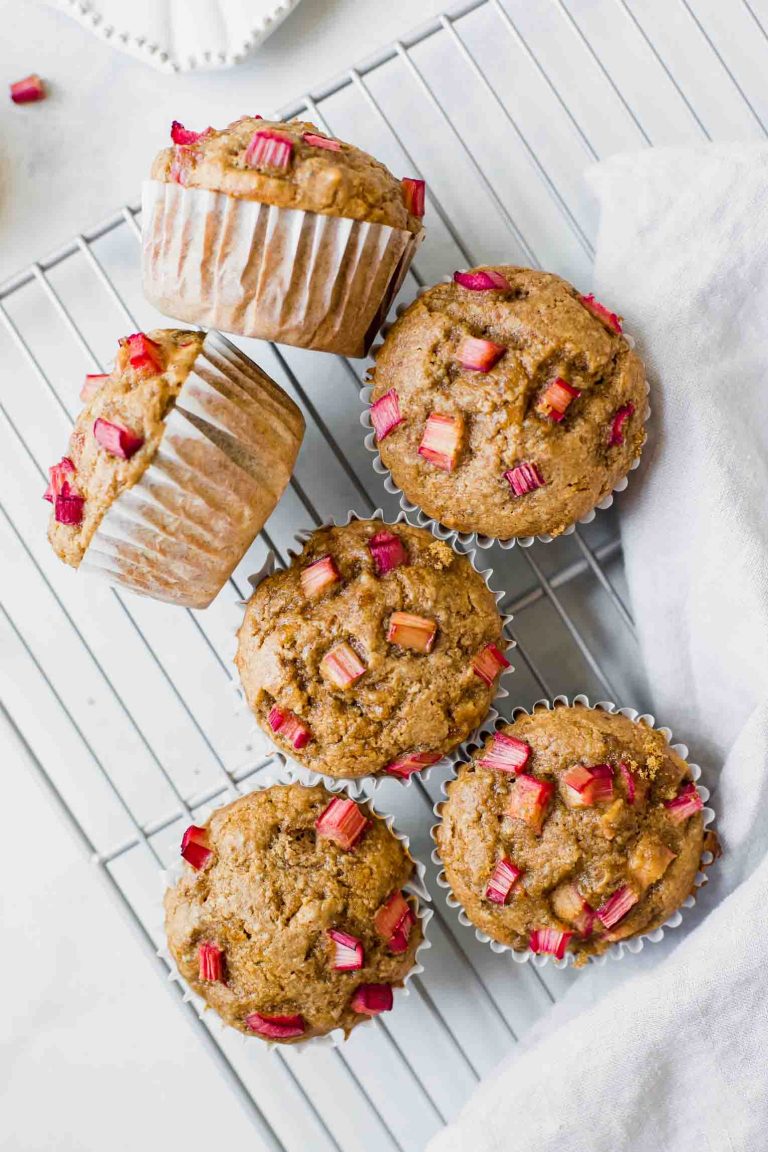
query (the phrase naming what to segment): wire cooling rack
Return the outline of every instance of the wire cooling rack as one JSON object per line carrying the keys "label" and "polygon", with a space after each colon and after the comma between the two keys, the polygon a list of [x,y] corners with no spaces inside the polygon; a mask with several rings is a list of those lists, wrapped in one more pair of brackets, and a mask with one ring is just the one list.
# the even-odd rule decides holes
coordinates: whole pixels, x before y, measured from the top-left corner
{"label": "wire cooling rack", "polygon": [[[153,957],[160,942],[158,870],[176,856],[181,831],[202,807],[251,788],[274,755],[238,704],[232,685],[233,636],[248,578],[272,548],[283,559],[295,532],[330,516],[398,509],[372,470],[357,417],[365,363],[243,340],[237,342],[295,397],[308,418],[306,438],[293,481],[272,519],[215,603],[203,613],[169,608],[79,576],[58,563],[45,542],[44,470],[65,445],[83,372],[102,370],[120,334],[165,323],[140,297],[138,208],[128,207],[0,286],[0,361],[6,370],[2,391],[2,632],[6,709],[31,758]],[[456,267],[499,260],[545,266],[588,288],[597,222],[581,176],[588,163],[620,150],[728,138],[764,140],[768,121],[768,0],[505,0],[473,0],[279,113],[306,116],[331,133],[356,141],[400,173],[427,179],[427,237],[401,294],[403,301]],[[496,956],[459,925],[435,883],[428,832],[442,777],[437,773],[405,790],[387,781],[377,795],[424,861],[436,906],[426,969],[397,1011],[356,1032],[340,1050],[301,1053],[241,1041],[198,1016],[174,982],[168,985],[253,1117],[257,1146],[288,1152],[416,1151],[458,1108],[476,1084],[577,976]],[[648,705],[623,580],[614,508],[549,546],[488,551],[518,643],[508,705],[579,691],[643,709]]]}

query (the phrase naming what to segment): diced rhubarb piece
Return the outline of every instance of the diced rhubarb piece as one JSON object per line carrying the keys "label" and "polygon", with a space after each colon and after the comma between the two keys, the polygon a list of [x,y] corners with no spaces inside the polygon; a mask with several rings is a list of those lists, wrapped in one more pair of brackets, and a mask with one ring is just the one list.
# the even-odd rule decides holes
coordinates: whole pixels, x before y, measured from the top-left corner
{"label": "diced rhubarb piece", "polygon": [[529,947],[535,954],[551,954],[557,959],[563,959],[569,942],[573,935],[572,932],[562,931],[549,927],[532,930],[529,939]]}
{"label": "diced rhubarb piece", "polygon": [[364,963],[364,954],[362,942],[357,938],[349,934],[336,929],[328,929],[327,934],[333,945],[332,968],[336,971],[351,971],[361,969]]}
{"label": "diced rhubarb piece", "polygon": [[408,779],[412,774],[432,765],[442,758],[440,752],[413,752],[405,755],[392,762],[383,769],[384,773],[400,779]]}
{"label": "diced rhubarb piece", "polygon": [[395,889],[376,913],[373,921],[376,932],[383,940],[388,940],[410,912],[410,907],[405,896],[402,891]]}
{"label": "diced rhubarb piece", "polygon": [[297,750],[304,748],[311,738],[311,729],[291,712],[283,710],[274,705],[268,714],[267,721],[270,727],[274,732],[278,732]]}
{"label": "diced rhubarb piece", "polygon": [[510,663],[498,647],[492,644],[488,644],[472,659],[472,668],[475,674],[487,684],[492,685],[497,675],[505,668],[510,667]]}
{"label": "diced rhubarb piece", "polygon": [[591,766],[577,765],[566,773],[563,778],[566,801],[571,808],[592,806],[610,801],[613,796],[613,769],[609,764]]}
{"label": "diced rhubarb piece", "polygon": [[221,982],[223,978],[223,962],[224,954],[222,949],[212,942],[201,942],[198,948],[199,968],[199,977],[201,981],[210,982]]}
{"label": "diced rhubarb piece", "polygon": [[330,138],[314,133],[307,132],[302,135],[304,142],[314,147],[332,151],[341,151],[341,144],[337,139]]}
{"label": "diced rhubarb piece", "polygon": [[387,942],[387,947],[390,952],[396,955],[401,955],[407,951],[412,928],[416,921],[413,911],[409,908],[407,913],[397,927]]}
{"label": "diced rhubarb piece", "polygon": [[39,75],[33,74],[19,81],[10,84],[10,93],[12,101],[17,104],[36,102],[44,99],[46,95],[45,87]]}
{"label": "diced rhubarb piece", "polygon": [[522,870],[512,863],[508,857],[503,857],[497,861],[492,873],[485,891],[485,897],[490,901],[503,906],[506,902],[512,889],[522,874]]}
{"label": "diced rhubarb piece", "polygon": [[596,300],[593,294],[587,295],[580,295],[579,299],[581,303],[589,312],[602,321],[605,325],[618,334],[622,334],[622,328],[621,319],[616,313],[612,312]]}
{"label": "diced rhubarb piece", "polygon": [[98,417],[93,426],[93,434],[98,443],[109,453],[123,459],[129,459],[144,445],[144,437],[134,433],[123,427]]}
{"label": "diced rhubarb piece", "polygon": [[524,461],[503,474],[509,483],[515,497],[519,497],[529,493],[545,485],[545,482],[537,465],[533,462]]}
{"label": "diced rhubarb piece", "polygon": [[511,774],[518,774],[526,765],[530,757],[531,749],[529,744],[515,737],[496,731],[482,758],[477,761],[483,766]]}
{"label": "diced rhubarb piece", "polygon": [[662,877],[671,863],[676,857],[676,853],[671,850],[660,840],[649,834],[644,834],[637,842],[630,853],[628,862],[630,871],[643,889],[648,888]]}
{"label": "diced rhubarb piece", "polygon": [[85,381],[79,393],[80,398],[84,403],[91,399],[101,388],[106,380],[109,379],[109,374],[86,374]]}
{"label": "diced rhubarb piece", "polygon": [[303,1035],[306,1029],[302,1014],[284,1015],[268,1015],[254,1011],[246,1019],[246,1025],[252,1031],[266,1038],[280,1040],[289,1039]]}
{"label": "diced rhubarb piece", "polygon": [[436,466],[448,472],[454,470],[460,450],[464,423],[462,416],[451,416],[433,411],[427,420],[421,442],[418,449],[418,454]]}
{"label": "diced rhubarb piece", "polygon": [[69,482],[76,473],[75,465],[69,457],[63,457],[59,463],[49,467],[49,483],[44,494],[44,498],[53,504],[56,497],[62,493],[66,484],[67,492],[71,493],[71,486]]}
{"label": "diced rhubarb piece", "polygon": [[271,129],[260,129],[255,132],[248,145],[245,154],[245,163],[250,167],[264,167],[286,171],[290,165],[293,149],[293,142],[291,138]]}
{"label": "diced rhubarb piece", "polygon": [[202,869],[212,856],[207,828],[191,825],[184,832],[181,844],[181,856],[196,870]]}
{"label": "diced rhubarb piece", "polygon": [[400,411],[398,394],[395,388],[389,390],[370,406],[370,418],[375,432],[376,440],[381,443],[404,419]]}
{"label": "diced rhubarb piece", "polygon": [[491,268],[475,272],[454,272],[453,277],[454,282],[466,289],[473,291],[500,290],[509,290],[510,286],[507,280],[499,273]]}
{"label": "diced rhubarb piece", "polygon": [[366,666],[348,643],[342,642],[329,651],[320,662],[320,668],[323,675],[338,687],[343,689],[355,683],[366,672]]}
{"label": "diced rhubarb piece", "polygon": [[387,640],[400,646],[424,653],[431,652],[437,632],[437,623],[433,620],[410,613],[397,611],[390,618],[387,634]]}
{"label": "diced rhubarb piece", "polygon": [[192,145],[213,131],[210,126],[201,132],[196,132],[187,129],[178,121],[174,120],[172,122],[170,135],[173,143],[177,145],[187,146]]}
{"label": "diced rhubarb piece", "polygon": [[562,885],[555,890],[552,896],[552,905],[557,917],[570,923],[582,937],[587,937],[591,934],[596,916],[595,911],[582,895],[575,883],[568,883]]}
{"label": "diced rhubarb piece", "polygon": [[356,990],[351,1000],[351,1007],[356,1013],[374,1016],[393,1008],[393,993],[392,986],[388,984],[362,984]]}
{"label": "diced rhubarb piece", "polygon": [[380,576],[406,563],[408,558],[405,546],[400,536],[388,531],[383,531],[374,535],[367,543],[372,556],[376,574]]}
{"label": "diced rhubarb piece", "polygon": [[143,333],[136,333],[119,341],[121,345],[127,347],[129,365],[140,375],[146,377],[160,374],[163,370],[160,346]]}
{"label": "diced rhubarb piece", "polygon": [[308,596],[315,596],[341,579],[341,577],[334,560],[330,555],[325,555],[305,568],[301,574],[300,581],[303,592]]}
{"label": "diced rhubarb piece", "polygon": [[597,909],[596,915],[606,929],[610,929],[624,917],[638,901],[639,897],[628,884],[620,888],[606,901]]}
{"label": "diced rhubarb piece", "polygon": [[558,377],[547,386],[536,405],[536,411],[554,421],[559,423],[563,418],[572,400],[581,395],[581,390],[574,387],[563,379]]}
{"label": "diced rhubarb piece", "polygon": [[511,817],[527,823],[534,833],[539,834],[543,825],[548,805],[554,790],[554,783],[540,780],[528,774],[523,773],[517,776],[508,800],[506,812]]}
{"label": "diced rhubarb piece", "polygon": [[636,796],[636,778],[634,773],[625,762],[620,762],[619,768],[626,790],[626,797],[628,805],[634,805]]}
{"label": "diced rhubarb piece", "polygon": [[426,186],[423,180],[411,178],[403,178],[401,182],[404,202],[407,210],[410,214],[420,219],[425,215],[425,192]]}
{"label": "diced rhubarb piece", "polygon": [[675,823],[681,823],[696,813],[702,810],[703,806],[702,798],[693,782],[690,782],[683,787],[675,798],[664,802],[664,806]]}
{"label": "diced rhubarb piece", "polygon": [[459,346],[457,353],[457,357],[462,367],[469,370],[487,373],[507,351],[506,346],[484,339],[472,337],[466,337]]}
{"label": "diced rhubarb piece", "polygon": [[319,836],[333,841],[346,851],[351,850],[365,832],[369,825],[369,821],[353,800],[334,797],[314,823]]}
{"label": "diced rhubarb piece", "polygon": [[67,525],[78,525],[82,522],[84,503],[84,498],[72,490],[69,484],[65,482],[61,493],[55,496],[54,505],[54,515],[56,522]]}
{"label": "diced rhubarb piece", "polygon": [[621,446],[624,442],[624,426],[635,411],[635,406],[630,402],[620,407],[615,414],[612,420],[609,441],[609,446]]}

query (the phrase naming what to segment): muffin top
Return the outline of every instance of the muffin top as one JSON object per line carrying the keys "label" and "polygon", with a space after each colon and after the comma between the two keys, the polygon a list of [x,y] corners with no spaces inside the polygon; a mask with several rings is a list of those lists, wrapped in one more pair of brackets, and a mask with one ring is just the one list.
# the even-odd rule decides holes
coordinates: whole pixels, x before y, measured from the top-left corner
{"label": "muffin top", "polygon": [[174,122],[171,135],[175,145],[160,152],[152,165],[152,179],[202,188],[281,207],[378,223],[416,233],[422,231],[421,219],[409,207],[423,214],[423,208],[409,197],[410,180],[403,184],[384,165],[353,145],[330,138],[308,121],[267,121],[257,116],[243,116],[222,130],[209,129],[197,134]]}
{"label": "muffin top", "polygon": [[203,345],[205,334],[181,330],[156,330],[146,334],[140,333],[121,339],[114,368],[110,374],[88,376],[80,397],[86,402],[73,427],[66,456],[50,469],[50,484],[45,496],[54,504],[47,534],[58,557],[77,568],[110,505],[124,490],[136,484],[152,460],[163,434],[164,420],[177,397]]}
{"label": "muffin top", "polygon": [[455,274],[462,281],[436,285],[417,298],[387,334],[372,371],[373,403],[371,414],[381,458],[408,499],[447,527],[503,539],[541,534],[558,535],[607,496],[639,455],[645,438],[646,389],[642,362],[622,336],[620,319],[555,275],[507,265]]}
{"label": "muffin top", "polygon": [[714,833],[705,833],[700,798],[685,762],[671,749],[662,733],[618,714],[574,705],[520,715],[485,742],[450,784],[435,836],[448,883],[473,924],[494,939],[517,950],[575,953],[578,963],[609,948],[613,942],[646,933],[663,924],[693,890],[703,851],[715,846]]}
{"label": "muffin top", "polygon": [[383,771],[402,778],[435,761],[466,738],[487,714],[501,669],[506,666],[502,625],[493,595],[468,559],[428,532],[405,523],[387,525],[377,521],[355,521],[344,527],[327,527],[314,532],[291,566],[264,579],[250,598],[239,634],[237,663],[245,695],[261,726],[292,756],[310,768],[333,776],[356,777]]}
{"label": "muffin top", "polygon": [[169,948],[184,979],[228,1024],[244,1032],[283,1042],[303,1040],[341,1027],[347,1033],[366,1017],[391,1005],[391,987],[403,984],[423,935],[414,899],[401,891],[414,873],[414,864],[403,844],[369,808],[324,790],[323,786],[275,785],[250,794],[215,812],[204,827],[194,827],[186,833],[181,854],[189,861],[180,880],[165,893],[165,924]]}

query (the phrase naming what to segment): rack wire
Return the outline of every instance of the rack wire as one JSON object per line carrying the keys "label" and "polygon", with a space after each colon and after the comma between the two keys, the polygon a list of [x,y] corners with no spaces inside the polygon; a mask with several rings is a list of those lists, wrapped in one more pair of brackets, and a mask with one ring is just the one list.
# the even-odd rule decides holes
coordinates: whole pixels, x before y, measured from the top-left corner
{"label": "rack wire", "polygon": [[[177,854],[180,831],[201,808],[251,788],[275,755],[238,706],[232,687],[233,637],[248,576],[272,549],[283,562],[295,531],[349,510],[397,512],[363,448],[357,397],[366,364],[247,340],[237,342],[295,397],[307,417],[307,436],[294,478],[276,513],[216,601],[206,612],[176,610],[79,577],[58,564],[45,542],[46,507],[39,499],[48,466],[66,441],[83,372],[102,370],[120,334],[165,322],[141,298],[139,286],[139,209],[127,206],[0,286],[0,360],[9,367],[0,405],[4,442],[0,533],[4,545],[0,618],[9,674],[3,681],[7,715],[35,769],[96,865],[161,974],[157,872]],[[597,224],[581,178],[585,165],[621,149],[722,138],[764,139],[768,97],[761,83],[768,57],[768,0],[642,0],[530,0],[471,0],[278,113],[283,117],[306,116],[327,131],[361,144],[397,171],[428,180],[427,237],[401,293],[402,301],[454,268],[498,259],[551,268],[587,287]],[[251,1116],[259,1145],[276,1152],[417,1149],[454,1113],[478,1081],[576,978],[572,972],[515,964],[479,944],[446,906],[430,862],[426,876],[436,904],[426,969],[408,1002],[334,1051],[269,1053],[257,1042],[243,1044],[198,1014],[174,982],[169,987]],[[548,546],[489,552],[518,644],[509,705],[576,691],[648,708],[624,583],[614,509]],[[410,836],[414,854],[428,862],[432,805],[439,796],[441,775],[406,789],[385,782],[376,800]]]}

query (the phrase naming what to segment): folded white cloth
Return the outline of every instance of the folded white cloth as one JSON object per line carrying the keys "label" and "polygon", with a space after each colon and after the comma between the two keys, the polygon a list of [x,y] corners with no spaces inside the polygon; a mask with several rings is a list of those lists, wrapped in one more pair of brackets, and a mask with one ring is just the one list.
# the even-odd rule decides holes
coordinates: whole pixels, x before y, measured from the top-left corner
{"label": "folded white cloth", "polygon": [[611,159],[588,174],[602,204],[594,289],[599,298],[622,312],[648,364],[653,414],[645,460],[621,503],[622,534],[632,604],[657,715],[705,766],[703,782],[711,787],[725,853],[683,927],[623,963],[589,971],[521,1046],[479,1087],[457,1121],[434,1138],[428,1152],[764,1152],[768,1145],[768,993],[765,973],[768,951],[768,459],[768,147],[716,146],[694,150],[655,150]]}

